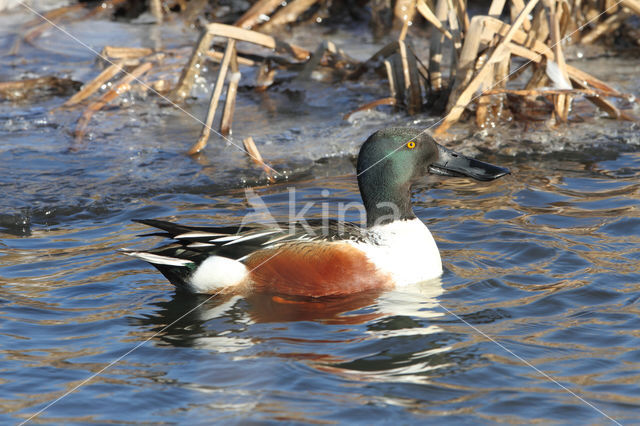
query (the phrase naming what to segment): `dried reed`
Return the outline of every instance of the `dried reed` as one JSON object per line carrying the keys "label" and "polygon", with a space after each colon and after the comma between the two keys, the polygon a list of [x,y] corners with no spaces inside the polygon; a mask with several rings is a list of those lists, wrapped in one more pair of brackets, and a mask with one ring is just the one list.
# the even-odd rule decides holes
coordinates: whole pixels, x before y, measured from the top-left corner
{"label": "dried reed", "polygon": [[[315,10],[329,7],[326,3],[316,0],[293,0],[283,4],[280,0],[258,0],[232,25],[213,23],[205,25],[175,85],[169,90],[167,80],[157,81],[155,87],[164,87],[174,102],[183,102],[190,94],[204,60],[220,63],[203,129],[198,140],[189,151],[190,155],[199,152],[206,146],[222,92],[227,84],[226,98],[218,129],[223,136],[231,134],[236,95],[241,75],[239,66],[258,67],[256,90],[265,90],[273,83],[275,74],[279,69],[296,70],[300,80],[314,79],[317,70],[336,79],[360,79],[372,68],[387,76],[390,96],[363,105],[357,111],[388,105],[415,114],[441,107],[445,114],[435,133],[443,134],[468,111],[475,114],[475,122],[482,127],[509,109],[507,103],[529,102],[542,96],[552,104],[552,122],[567,122],[575,96],[583,96],[614,119],[634,119],[628,112],[619,110],[610,98],[629,97],[583,71],[566,63],[564,49],[570,43],[593,43],[624,26],[630,16],[640,15],[640,0],[604,1],[562,0],[509,0],[509,13],[505,13],[507,0],[493,0],[485,14],[470,16],[466,0],[395,0],[392,12],[389,0],[371,0],[372,24],[384,25],[384,11],[391,12],[398,37],[363,62],[355,61],[329,41],[323,41],[313,53],[265,33],[272,33],[282,26],[294,23]],[[65,108],[80,104],[124,70],[132,68],[135,75],[157,72],[163,53],[145,49],[106,47],[103,54],[114,61],[65,103]],[[215,7],[204,1],[185,2],[181,0],[162,2],[154,0],[148,3],[158,22],[177,7],[189,21]],[[135,82],[124,76],[117,86],[89,105],[78,122],[76,137],[81,138],[93,113]],[[432,27],[428,55],[414,50],[411,40],[424,35],[414,29],[422,18]],[[247,42],[267,49],[265,55],[241,53],[237,47],[237,41]],[[49,12],[48,17],[54,20],[67,19],[77,8]],[[32,43],[46,26],[35,26],[24,38]],[[214,43],[214,38],[227,40],[223,54]],[[254,144],[249,143],[249,147],[260,157]]]}

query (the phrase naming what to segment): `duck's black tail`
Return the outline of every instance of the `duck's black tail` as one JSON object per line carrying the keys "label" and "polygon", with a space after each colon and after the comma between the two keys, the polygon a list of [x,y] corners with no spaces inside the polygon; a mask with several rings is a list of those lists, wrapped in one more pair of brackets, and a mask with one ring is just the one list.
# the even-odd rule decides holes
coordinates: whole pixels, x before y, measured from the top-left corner
{"label": "duck's black tail", "polygon": [[180,289],[189,290],[188,278],[190,277],[198,264],[192,260],[180,258],[175,256],[178,249],[167,246],[149,251],[139,251],[124,249],[119,250],[124,254],[144,260],[156,267],[170,282]]}

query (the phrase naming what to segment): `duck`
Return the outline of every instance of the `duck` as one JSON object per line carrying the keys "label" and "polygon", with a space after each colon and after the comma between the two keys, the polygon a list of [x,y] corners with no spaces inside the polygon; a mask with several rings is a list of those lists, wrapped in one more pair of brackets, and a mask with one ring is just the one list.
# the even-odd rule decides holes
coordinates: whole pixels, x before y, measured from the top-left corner
{"label": "duck", "polygon": [[426,225],[414,214],[411,199],[411,187],[428,173],[444,176],[465,176],[481,181],[490,181],[511,173],[508,169],[459,154],[439,144],[424,130],[408,127],[395,127],[379,130],[369,136],[360,148],[356,165],[359,191],[366,211],[366,225],[334,220],[277,225],[252,224],[248,226],[187,226],[172,222],[153,219],[134,220],[158,230],[150,235],[167,237],[174,241],[160,247],[145,251],[123,249],[124,254],[144,260],[159,270],[177,289],[200,294],[234,293],[239,294],[264,293],[306,298],[344,296],[366,291],[385,291],[436,278],[443,274],[442,260],[436,242]]}

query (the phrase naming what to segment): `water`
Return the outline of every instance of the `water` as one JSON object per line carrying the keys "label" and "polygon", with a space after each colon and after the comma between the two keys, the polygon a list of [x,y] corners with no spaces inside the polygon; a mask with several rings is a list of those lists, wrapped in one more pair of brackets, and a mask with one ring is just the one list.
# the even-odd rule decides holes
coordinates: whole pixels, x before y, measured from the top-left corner
{"label": "water", "polygon": [[[11,423],[27,417],[125,354],[124,358],[40,415],[52,422],[125,421],[150,422],[269,421],[379,421],[392,418],[407,423],[434,417],[450,422],[515,421],[603,422],[607,419],[532,368],[539,369],[622,423],[636,419],[638,404],[640,261],[640,216],[638,212],[640,155],[629,153],[612,160],[587,165],[565,161],[546,161],[540,167],[506,162],[514,174],[488,185],[461,179],[430,178],[415,194],[416,214],[429,225],[440,246],[446,269],[443,280],[405,291],[318,302],[308,306],[284,305],[267,298],[209,300],[174,293],[172,286],[148,265],[116,254],[119,247],[149,247],[153,242],[136,236],[146,229],[127,220],[142,217],[179,217],[187,221],[231,223],[251,210],[242,205],[242,192],[230,191],[216,195],[176,193],[144,198],[123,211],[86,213],[87,218],[67,219],[57,226],[33,225],[30,236],[3,236],[1,277],[2,419]],[[359,200],[353,174],[340,177],[314,178],[296,185],[298,199],[317,202],[309,217],[321,215],[322,189],[330,189],[332,202]],[[287,218],[288,183],[256,189],[277,219]],[[504,347],[523,359],[516,359]]]}
{"label": "water", "polygon": [[[73,152],[70,132],[79,112],[47,112],[65,100],[53,97],[33,103],[0,103],[0,191],[0,423],[17,424],[45,408],[36,421],[72,424],[123,422],[146,423],[276,422],[407,423],[434,421],[453,424],[503,422],[609,423],[611,418],[625,424],[637,422],[640,405],[640,306],[640,163],[635,125],[600,119],[556,130],[538,128],[525,133],[528,140],[545,139],[557,152],[534,156],[497,151],[481,158],[511,168],[512,175],[487,184],[460,178],[425,177],[414,192],[415,213],[429,226],[440,248],[445,268],[443,278],[404,290],[286,305],[269,297],[211,298],[180,295],[152,266],[116,253],[120,247],[149,248],[162,240],[138,236],[148,230],[130,219],[165,218],[193,224],[233,224],[254,211],[243,188],[252,185],[275,219],[287,220],[292,187],[299,206],[314,202],[306,217],[321,217],[324,202],[335,212],[339,203],[359,201],[351,156],[365,137],[376,128],[397,123],[427,126],[434,118],[419,117],[417,122],[384,109],[345,123],[340,115],[384,93],[384,88],[355,83],[345,89],[326,90],[330,86],[283,87],[266,96],[241,91],[233,142],[253,134],[265,158],[283,175],[277,184],[266,186],[264,176],[234,146],[213,140],[202,156],[192,159],[182,154],[197,136],[200,126],[152,98],[130,97],[126,108],[102,111],[93,123],[90,139]],[[53,49],[39,60],[62,69],[76,63],[77,76],[95,74],[95,66],[79,54],[63,58]],[[524,134],[516,125],[471,140],[514,147]],[[556,150],[587,141],[592,149],[578,152]],[[186,105],[196,116],[203,117],[202,98]],[[4,56],[0,62],[6,74],[15,58]],[[40,50],[23,45],[23,54],[33,58]],[[612,59],[628,69],[638,60]],[[46,46],[63,45],[51,32]],[[139,34],[139,27],[118,24],[118,28]],[[637,76],[619,85],[638,88]],[[30,72],[31,62],[10,72]],[[355,209],[347,219],[357,220]]]}

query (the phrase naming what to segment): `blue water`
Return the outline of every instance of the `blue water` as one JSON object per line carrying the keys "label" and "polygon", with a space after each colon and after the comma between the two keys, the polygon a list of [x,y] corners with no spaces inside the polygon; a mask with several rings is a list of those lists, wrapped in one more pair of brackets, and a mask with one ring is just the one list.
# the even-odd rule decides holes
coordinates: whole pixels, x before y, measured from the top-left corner
{"label": "blue water", "polygon": [[[523,138],[592,142],[592,151],[560,151],[543,155],[483,153],[480,158],[511,168],[513,174],[488,184],[461,178],[426,177],[414,191],[415,213],[428,225],[439,245],[445,269],[443,278],[401,290],[298,304],[281,304],[269,297],[208,297],[179,294],[152,266],[117,253],[120,248],[150,248],[163,240],[138,236],[149,230],[130,219],[161,218],[192,224],[234,224],[253,211],[258,196],[276,220],[288,219],[291,188],[295,188],[296,209],[313,202],[306,218],[321,217],[324,207],[336,213],[340,203],[360,202],[351,157],[372,129],[397,123],[423,126],[434,121],[429,117],[408,118],[387,110],[344,123],[342,114],[385,92],[381,88],[357,85],[329,91],[328,86],[278,89],[265,96],[241,92],[233,142],[252,134],[266,159],[285,175],[274,186],[235,148],[216,139],[197,159],[183,155],[199,133],[199,126],[151,98],[131,96],[125,109],[112,108],[97,114],[87,142],[74,152],[70,133],[79,111],[48,112],[65,101],[57,96],[32,103],[0,102],[0,353],[0,423],[13,424],[28,420],[57,424],[118,423],[318,423],[407,424],[433,422],[453,424],[490,423],[636,423],[640,409],[640,158],[636,125],[597,118],[551,130],[543,126],[524,132],[517,124],[491,133],[513,147]],[[93,62],[49,51],[41,60],[65,68],[75,64],[77,76],[96,74]],[[4,74],[16,72],[14,57],[1,58]],[[186,105],[199,116],[204,116],[203,98]],[[38,47],[23,46],[25,57],[35,57]],[[472,150],[483,138],[464,141]],[[260,102],[270,102],[272,111],[256,107]],[[355,209],[346,218],[357,220]]]}
{"label": "blue water", "polygon": [[[636,419],[640,401],[637,371],[640,367],[638,303],[640,296],[640,226],[638,182],[640,155],[632,153],[586,167],[578,163],[547,161],[542,169],[503,160],[514,174],[489,184],[460,179],[429,178],[415,193],[416,214],[431,228],[441,249],[446,270],[442,280],[404,291],[319,302],[313,306],[287,306],[265,297],[248,300],[177,295],[160,274],[144,263],[115,253],[119,247],[150,247],[154,243],[136,235],[147,230],[127,220],[142,217],[178,217],[189,223],[231,223],[252,209],[242,206],[241,191],[221,191],[216,194],[173,193],[141,198],[118,212],[89,212],[61,220],[58,225],[33,224],[29,236],[3,235],[0,274],[0,340],[3,423],[27,418],[77,385],[82,385],[38,416],[52,422],[154,422],[267,421],[412,422],[433,419],[450,423],[508,421],[604,422],[608,419],[568,390],[624,424]],[[320,217],[324,198],[319,190],[329,189],[333,203],[359,200],[354,174],[333,177],[318,177],[294,184],[301,202],[316,202],[308,217]],[[288,216],[289,183],[255,189],[277,220]],[[625,176],[616,176],[624,163]]]}

